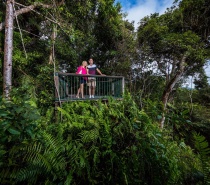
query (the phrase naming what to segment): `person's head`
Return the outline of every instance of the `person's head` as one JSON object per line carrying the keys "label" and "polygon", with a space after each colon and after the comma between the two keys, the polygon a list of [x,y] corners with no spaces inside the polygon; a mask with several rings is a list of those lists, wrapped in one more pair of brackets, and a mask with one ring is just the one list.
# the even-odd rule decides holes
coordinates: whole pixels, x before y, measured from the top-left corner
{"label": "person's head", "polygon": [[87,61],[83,61],[82,64],[82,66],[85,66],[83,67],[87,66]]}
{"label": "person's head", "polygon": [[89,60],[89,64],[92,65],[93,63],[93,59],[91,57]]}

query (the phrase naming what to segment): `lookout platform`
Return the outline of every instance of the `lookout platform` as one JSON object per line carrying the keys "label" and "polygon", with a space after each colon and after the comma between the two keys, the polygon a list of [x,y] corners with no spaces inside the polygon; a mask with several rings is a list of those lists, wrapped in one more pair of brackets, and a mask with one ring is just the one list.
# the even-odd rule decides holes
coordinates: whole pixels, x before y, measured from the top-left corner
{"label": "lookout platform", "polygon": [[[122,99],[122,98],[124,91],[124,77],[122,76],[111,76],[91,75],[86,75],[71,73],[66,73],[56,72],[54,77],[55,83],[55,102],[77,101],[94,100],[103,99],[101,100],[106,100],[110,97],[117,99]],[[90,79],[91,78],[95,78],[96,82],[95,94],[94,98],[89,98],[89,88],[88,79]],[[85,84],[84,85],[84,98],[77,98],[76,96],[78,89],[80,85],[80,79],[83,78],[87,79],[87,83]]]}

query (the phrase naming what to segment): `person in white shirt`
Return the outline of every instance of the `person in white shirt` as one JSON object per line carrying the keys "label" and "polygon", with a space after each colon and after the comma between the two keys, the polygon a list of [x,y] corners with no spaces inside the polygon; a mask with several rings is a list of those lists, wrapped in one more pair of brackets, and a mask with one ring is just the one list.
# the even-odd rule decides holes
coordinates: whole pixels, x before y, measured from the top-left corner
{"label": "person in white shirt", "polygon": [[[106,76],[97,68],[96,64],[93,63],[93,59],[91,57],[89,60],[89,65],[87,67],[87,73],[90,75],[96,75],[96,71],[97,72],[101,75],[102,75]],[[95,94],[96,82],[96,78],[94,77],[88,77],[89,94],[89,98],[94,98]]]}

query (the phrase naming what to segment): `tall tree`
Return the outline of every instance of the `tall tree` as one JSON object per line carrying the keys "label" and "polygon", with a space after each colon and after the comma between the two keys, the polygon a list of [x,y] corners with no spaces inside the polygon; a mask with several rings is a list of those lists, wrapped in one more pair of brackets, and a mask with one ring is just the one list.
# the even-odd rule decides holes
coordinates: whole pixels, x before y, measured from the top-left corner
{"label": "tall tree", "polygon": [[201,41],[201,37],[191,30],[183,26],[182,10],[177,8],[168,10],[168,12],[163,15],[153,14],[152,16],[142,19],[141,24],[138,29],[138,34],[139,48],[143,51],[149,56],[149,60],[144,62],[149,62],[156,63],[159,71],[161,75],[165,76],[165,88],[162,94],[163,110],[163,114],[162,119],[160,125],[163,129],[165,118],[164,113],[166,109],[169,98],[172,91],[178,83],[180,79],[187,75],[191,75],[198,70],[204,65],[205,61],[206,54],[205,49],[205,44]]}
{"label": "tall tree", "polygon": [[13,8],[14,4],[12,3],[15,1],[11,0],[7,0],[6,3],[6,9],[5,28],[5,36],[4,55],[4,60],[3,85],[3,89],[4,97],[7,99],[9,99],[11,87],[12,85],[12,59],[13,41],[13,24],[14,12]]}

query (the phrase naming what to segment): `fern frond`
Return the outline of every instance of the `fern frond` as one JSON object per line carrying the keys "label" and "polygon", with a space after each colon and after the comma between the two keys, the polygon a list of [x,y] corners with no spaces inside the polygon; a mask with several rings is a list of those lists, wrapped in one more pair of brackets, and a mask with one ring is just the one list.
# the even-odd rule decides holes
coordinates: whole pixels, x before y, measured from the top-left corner
{"label": "fern frond", "polygon": [[79,134],[81,138],[81,140],[83,143],[92,142],[96,141],[99,137],[99,130],[97,129],[91,129],[93,130],[88,130],[90,131],[86,130],[83,131]]}
{"label": "fern frond", "polygon": [[[66,167],[66,164],[64,154],[63,140],[61,138],[59,139],[51,135],[44,132],[42,132],[42,139],[44,140],[34,142],[29,146],[24,149],[25,154],[23,158],[23,162],[24,162],[26,167],[21,169],[16,173],[17,179],[18,182],[27,181],[31,183],[31,184],[35,184],[36,180],[37,179],[43,176],[48,177],[52,177],[51,182],[55,181],[58,177],[61,178]],[[33,182],[31,181],[33,178]]]}
{"label": "fern frond", "polygon": [[[36,184],[37,179],[37,175],[40,174],[40,170],[41,172],[40,168],[38,168],[35,166],[29,166],[27,167],[22,169],[18,172],[17,173],[15,176],[16,176],[16,182],[21,182],[27,180],[31,183],[29,184]],[[43,169],[42,172],[44,171]]]}
{"label": "fern frond", "polygon": [[59,111],[69,119],[71,119],[71,117],[69,113],[63,109],[59,107],[57,107],[58,111]]}
{"label": "fern frond", "polygon": [[195,142],[195,146],[197,150],[198,150],[201,155],[202,153],[202,156],[206,156],[210,154],[210,150],[208,142],[207,142],[205,137],[201,135],[197,134],[196,136],[194,133]]}
{"label": "fern frond", "polygon": [[210,162],[209,158],[210,150],[209,145],[204,136],[203,136],[199,134],[194,133],[195,144],[195,148],[197,149],[199,153],[200,159],[202,166],[204,177],[204,184],[208,185],[209,183],[210,185]]}
{"label": "fern frond", "polygon": [[70,185],[72,181],[73,177],[71,173],[69,173],[67,177],[65,183],[64,181],[64,185]]}

